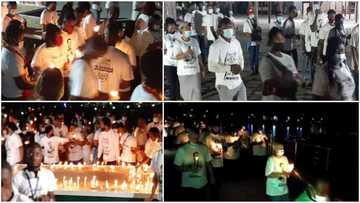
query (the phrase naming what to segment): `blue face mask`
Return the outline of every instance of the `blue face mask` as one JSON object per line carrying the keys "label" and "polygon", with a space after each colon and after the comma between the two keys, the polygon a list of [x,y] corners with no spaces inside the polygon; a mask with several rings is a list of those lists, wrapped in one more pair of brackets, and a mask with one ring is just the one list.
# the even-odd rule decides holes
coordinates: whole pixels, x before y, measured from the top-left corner
{"label": "blue face mask", "polygon": [[184,37],[189,38],[190,38],[192,33],[190,32],[192,31],[185,31],[183,35]]}
{"label": "blue face mask", "polygon": [[223,36],[228,39],[231,39],[232,38],[234,34],[234,30],[231,28],[227,28],[229,29],[224,29],[223,32]]}

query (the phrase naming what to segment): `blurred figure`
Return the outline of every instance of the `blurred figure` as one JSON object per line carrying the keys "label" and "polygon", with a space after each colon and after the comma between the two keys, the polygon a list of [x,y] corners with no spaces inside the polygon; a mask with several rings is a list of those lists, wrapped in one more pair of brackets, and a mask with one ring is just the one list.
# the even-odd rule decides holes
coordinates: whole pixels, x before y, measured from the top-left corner
{"label": "blurred figure", "polygon": [[152,51],[145,54],[143,56],[141,59],[141,65],[144,78],[143,83],[137,86],[132,93],[130,100],[133,101],[159,101],[163,100],[162,89],[162,74],[160,74],[162,71],[162,50],[155,50],[157,51]]}
{"label": "blurred figure", "polygon": [[249,38],[247,43],[246,46],[249,53],[250,69],[253,75],[258,73],[259,57],[260,43],[262,39],[260,26],[259,26],[252,7],[250,7],[247,12],[248,17],[244,24],[243,31],[245,35]]}
{"label": "blurred figure", "polygon": [[286,54],[282,51],[285,45],[286,41],[285,37],[283,33],[280,28],[273,27],[269,33],[269,40],[268,44],[271,48],[267,55],[261,61],[259,69],[260,77],[263,83],[263,100],[281,100],[288,99],[292,100],[296,99],[297,86],[301,84],[301,82],[295,63],[293,59],[290,55]]}
{"label": "blurred figure", "polygon": [[146,156],[146,161],[149,165],[157,152],[161,150],[161,136],[160,131],[159,129],[155,127],[156,128],[151,128],[148,133],[149,137],[149,139],[147,139],[144,152]]}
{"label": "blurred figure", "polygon": [[26,21],[18,14],[17,13],[17,3],[15,2],[8,2],[7,5],[7,11],[2,19],[2,33],[5,33],[6,30],[10,22],[10,21],[15,20],[20,21],[24,30],[26,27]]}
{"label": "blurred figure", "polygon": [[119,152],[119,139],[111,128],[111,120],[106,117],[102,119],[104,124],[104,130],[99,136],[99,141],[97,159],[102,159],[105,163],[107,165],[115,165],[117,164],[117,160],[120,155]]}
{"label": "blurred figure", "polygon": [[59,18],[57,14],[56,9],[57,3],[55,2],[46,2],[45,4],[45,8],[41,14],[40,17],[40,25],[42,25],[43,31],[44,33],[46,30],[46,28],[48,24],[58,25],[58,22]]}
{"label": "blurred figure", "polygon": [[24,156],[24,149],[22,141],[18,133],[18,128],[15,123],[9,122],[7,125],[6,129],[8,134],[5,137],[6,160],[12,167],[23,160]]}
{"label": "blurred figure", "polygon": [[76,11],[73,8],[73,2],[67,2],[63,5],[59,18],[59,24],[63,24],[64,22],[65,15],[67,15],[71,13],[73,13]]}
{"label": "blurred figure", "polygon": [[59,100],[63,97],[64,93],[64,79],[63,75],[59,69],[57,68],[48,68],[42,72],[39,78],[35,87],[35,90],[39,96],[40,101],[41,100]]}
{"label": "blurred figure", "polygon": [[135,31],[132,36],[130,40],[130,44],[135,48],[136,57],[137,55],[138,59],[139,61],[141,56],[145,54],[146,50],[154,41],[154,37],[149,30],[149,24],[150,16],[149,16],[145,14],[140,14],[135,23]]}
{"label": "blurred figure", "polygon": [[22,26],[20,21],[14,20],[9,23],[9,24],[5,32],[5,39],[6,45],[2,48],[1,53],[1,58],[2,96],[3,99],[14,100],[21,99],[25,98],[23,96],[24,90],[28,90],[33,88],[34,82],[30,81],[25,65],[25,57],[21,51],[24,41],[24,30]]}
{"label": "blurred figure", "polygon": [[283,25],[283,19],[284,21],[283,17],[282,12],[278,10],[278,11],[275,12],[275,20],[270,23],[269,30],[270,30],[274,27],[276,27],[280,29],[282,29]]}
{"label": "blurred figure", "polygon": [[47,136],[43,139],[39,143],[43,149],[44,160],[43,163],[48,164],[55,164],[59,163],[60,159],[59,158],[59,148],[69,141],[69,139],[57,136],[54,135],[54,131],[52,126],[50,125],[49,125],[45,127],[45,132]]}
{"label": "blurred figure", "polygon": [[352,70],[355,83],[355,89],[354,96],[355,100],[358,100],[359,96],[358,94],[359,80],[359,24],[357,24],[352,30],[352,32],[350,42],[352,57]]}
{"label": "blurred figure", "polygon": [[207,60],[209,53],[209,48],[211,45],[218,37],[216,33],[216,27],[215,16],[213,7],[211,5],[207,5],[206,12],[202,19],[202,29],[204,30],[205,36],[205,45],[203,50],[201,50],[205,52],[203,54],[205,58],[202,59],[204,59],[204,63],[207,64]]}
{"label": "blurred figure", "polygon": [[321,52],[317,55],[320,57],[318,61],[319,61],[319,64],[323,64],[326,60],[327,50],[327,46],[328,36],[331,29],[335,27],[335,19],[336,11],[332,9],[330,9],[327,13],[328,18],[328,22],[323,26],[321,28],[319,31],[319,52]]}
{"label": "blurred figure", "polygon": [[317,179],[314,186],[313,186],[309,184],[308,186],[303,193],[300,194],[295,200],[295,201],[300,202],[326,202],[331,201],[330,196],[330,182],[324,179]]}
{"label": "blurred figure", "polygon": [[294,19],[298,16],[297,9],[294,5],[290,5],[288,9],[288,16],[283,25],[283,32],[285,39],[285,41],[284,46],[282,51],[292,57],[296,68],[297,66],[298,68],[298,58],[296,44],[296,30],[295,23]]}
{"label": "blurred figure", "polygon": [[97,26],[97,22],[95,17],[91,11],[91,4],[88,2],[78,2],[77,12],[78,12],[79,25],[80,41],[84,42],[93,36],[96,32],[95,26]]}
{"label": "blurred figure", "polygon": [[162,29],[161,31],[162,23],[162,19],[160,15],[156,14],[154,14],[154,15],[150,17],[149,22],[149,30],[151,33],[153,37],[155,42],[163,41],[162,40]]}

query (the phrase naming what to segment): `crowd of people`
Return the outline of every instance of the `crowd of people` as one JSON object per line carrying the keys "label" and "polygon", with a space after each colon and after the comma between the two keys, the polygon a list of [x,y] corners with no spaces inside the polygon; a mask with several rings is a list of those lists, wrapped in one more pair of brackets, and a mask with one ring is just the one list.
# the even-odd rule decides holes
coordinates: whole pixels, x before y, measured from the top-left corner
{"label": "crowd of people", "polygon": [[[294,164],[286,157],[283,144],[274,141],[270,141],[270,137],[266,135],[264,131],[258,130],[253,132],[245,127],[235,128],[226,127],[222,128],[216,124],[208,126],[206,122],[202,121],[194,126],[190,125],[186,126],[182,123],[178,121],[167,121],[165,125],[165,149],[169,150],[176,149],[173,161],[174,166],[181,178],[180,189],[172,200],[183,201],[219,201],[224,200],[224,191],[222,188],[225,181],[242,181],[254,175],[266,177],[265,185],[267,199],[273,201],[287,201],[294,200],[298,201],[329,200],[329,182],[325,179],[313,179],[310,184],[307,184],[303,193],[295,199],[290,199],[287,180],[294,170]],[[263,200],[260,196],[258,200]]]}
{"label": "crowd of people", "polygon": [[[42,166],[62,163],[87,165],[102,163],[106,165],[130,165],[138,167],[144,164],[150,165],[155,174],[153,181],[155,188],[149,197],[149,201],[156,198],[155,193],[162,179],[162,157],[161,142],[162,122],[160,113],[154,113],[152,121],[148,122],[149,118],[129,116],[123,115],[116,115],[110,112],[98,113],[92,116],[79,111],[69,116],[62,113],[56,114],[51,112],[41,113],[35,117],[35,112],[31,109],[27,112],[16,113],[3,112],[2,129],[2,201],[50,201],[54,200],[54,192],[56,188],[55,177],[52,171]],[[26,164],[25,168],[19,171],[13,176],[11,174],[17,164]]]}
{"label": "crowd of people", "polygon": [[90,3],[86,2],[77,2],[77,7],[73,8],[73,2],[65,2],[59,16],[56,2],[46,2],[39,20],[41,26],[40,43],[31,44],[31,39],[24,36],[28,34],[33,34],[24,17],[17,14],[17,2],[2,2],[2,44],[1,57],[2,79],[2,100],[122,100],[145,101],[162,100],[162,51],[161,10],[155,2],[139,3],[138,14],[135,21],[120,18],[120,8],[117,3],[107,2],[105,6],[106,10],[106,17],[101,19],[101,2]]}
{"label": "crowd of people", "polygon": [[[248,70],[253,75],[259,75],[262,83],[262,100],[296,100],[299,88],[311,88],[312,100],[351,100],[358,99],[358,48],[359,28],[358,24],[349,30],[344,29],[344,16],[332,9],[326,12],[317,4],[310,4],[306,10],[301,25],[295,23],[298,13],[297,6],[290,6],[283,11],[276,11],[275,20],[271,22],[269,28],[264,28],[260,24],[254,8],[250,6],[247,10],[247,18],[241,22],[243,26],[241,31],[237,20],[235,21],[232,10],[221,10],[221,4],[210,3],[194,3],[182,10],[176,19],[168,18],[165,21],[164,49],[165,95],[168,100],[202,100],[202,84],[207,78],[209,71],[215,74],[215,86],[220,100],[247,100],[248,96],[247,89],[243,80],[244,71]],[[264,42],[264,30],[268,30],[268,41],[269,51],[260,57],[260,49]],[[246,40],[246,45],[242,46],[239,41],[243,34]],[[305,64],[301,66],[300,59]],[[245,50],[248,54],[248,59],[245,54]],[[347,52],[349,48],[352,53]],[[245,68],[246,63],[249,67]]]}

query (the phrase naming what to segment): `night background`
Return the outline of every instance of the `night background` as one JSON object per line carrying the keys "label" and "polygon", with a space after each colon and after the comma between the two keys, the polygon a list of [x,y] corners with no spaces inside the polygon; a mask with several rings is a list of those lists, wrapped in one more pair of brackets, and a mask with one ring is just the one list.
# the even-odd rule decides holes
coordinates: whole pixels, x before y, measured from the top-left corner
{"label": "night background", "polygon": [[[244,126],[251,132],[251,128],[255,131],[265,128],[266,135],[270,137],[274,124],[276,128],[276,135],[272,137],[276,141],[284,144],[286,157],[295,163],[295,168],[302,174],[303,180],[290,177],[288,181],[290,199],[294,199],[303,191],[307,182],[319,177],[329,179],[331,186],[332,200],[353,201],[358,200],[358,109],[358,104],[354,103],[181,103],[166,103],[165,108],[165,122],[170,123],[176,122],[184,123],[184,127],[196,131],[201,120],[210,125],[219,125],[223,132],[232,133]],[[221,200],[265,201],[265,182],[264,169],[261,174],[256,174],[250,164],[241,161],[241,165],[243,176],[240,180],[231,180],[225,182],[220,192]],[[167,136],[165,140],[165,200],[177,200],[177,192],[180,185],[180,175],[174,168],[173,160],[176,148],[173,136]],[[290,127],[288,133],[286,127]]]}

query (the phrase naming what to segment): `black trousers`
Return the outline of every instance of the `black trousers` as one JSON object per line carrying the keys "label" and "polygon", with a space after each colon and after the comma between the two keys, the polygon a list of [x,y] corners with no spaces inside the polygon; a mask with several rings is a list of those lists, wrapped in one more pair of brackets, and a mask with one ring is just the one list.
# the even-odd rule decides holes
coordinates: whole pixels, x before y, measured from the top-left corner
{"label": "black trousers", "polygon": [[199,189],[192,188],[186,187],[182,187],[181,190],[182,190],[178,199],[178,201],[209,201],[209,199],[208,188],[206,184],[205,186]]}
{"label": "black trousers", "polygon": [[173,66],[164,66],[165,84],[165,95],[168,101],[169,100],[177,100],[179,97],[179,82],[177,72],[177,67]]}

